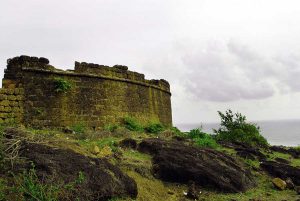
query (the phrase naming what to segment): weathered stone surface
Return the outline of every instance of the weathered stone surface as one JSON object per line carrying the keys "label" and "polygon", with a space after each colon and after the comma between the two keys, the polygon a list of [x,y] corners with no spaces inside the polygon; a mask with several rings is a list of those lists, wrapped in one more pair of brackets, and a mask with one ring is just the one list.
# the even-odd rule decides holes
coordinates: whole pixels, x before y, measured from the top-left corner
{"label": "weathered stone surface", "polygon": [[287,164],[280,163],[272,161],[265,161],[260,164],[260,167],[265,170],[271,175],[275,177],[279,177],[283,179],[291,178],[295,185],[300,185],[300,168],[298,168],[291,166]]}
{"label": "weathered stone surface", "polygon": [[146,139],[139,144],[139,150],[153,155],[153,170],[156,176],[166,181],[185,183],[192,181],[199,185],[209,187],[213,187],[225,192],[240,192],[245,191],[255,185],[254,179],[249,170],[247,170],[232,157],[218,151],[209,149],[205,149],[184,145],[183,143],[176,141],[167,141],[155,138],[156,139]]}
{"label": "weathered stone surface", "polygon": [[36,172],[39,178],[43,180],[43,182],[53,182],[53,180],[67,184],[76,180],[80,171],[82,172],[85,178],[83,182],[73,195],[74,197],[78,197],[82,200],[107,200],[114,197],[118,197],[129,196],[133,198],[137,196],[137,186],[134,180],[121,172],[121,170],[104,159],[89,158],[69,150],[64,150],[51,147],[45,145],[26,143],[21,151],[21,156],[27,158],[35,164]]}
{"label": "weathered stone surface", "polygon": [[[10,59],[9,58],[3,81],[14,85],[18,88],[10,89],[1,89],[0,94],[5,95],[0,102],[0,106],[16,106],[9,103],[11,101],[16,101],[20,107],[19,113],[24,115],[24,124],[28,126],[39,127],[63,127],[81,124],[94,129],[116,123],[120,123],[123,117],[127,116],[131,116],[144,123],[149,123],[146,121],[158,121],[168,126],[172,126],[172,120],[170,95],[170,87],[167,81],[163,80],[156,80],[155,83],[145,79],[143,74],[128,71],[128,67],[119,65],[112,67],[95,64],[82,62],[76,62],[74,71],[65,71],[57,69],[50,65],[48,59],[42,58],[25,56],[21,56]],[[55,84],[57,79],[63,80],[71,85],[71,89],[59,94],[56,89],[57,84]],[[10,112],[6,107],[5,112]]]}
{"label": "weathered stone surface", "polygon": [[279,178],[275,178],[271,180],[273,181],[272,182],[275,187],[280,190],[285,190],[287,185],[285,181]]}

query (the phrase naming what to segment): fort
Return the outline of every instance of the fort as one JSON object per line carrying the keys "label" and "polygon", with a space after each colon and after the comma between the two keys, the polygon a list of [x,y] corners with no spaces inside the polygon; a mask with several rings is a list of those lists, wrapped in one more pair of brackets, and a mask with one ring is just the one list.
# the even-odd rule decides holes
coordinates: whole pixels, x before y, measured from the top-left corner
{"label": "fort", "polygon": [[0,123],[5,122],[18,122],[26,126],[39,127],[61,127],[72,126],[80,124],[96,129],[107,125],[120,123],[124,117],[130,116],[135,118],[142,123],[153,122],[159,122],[167,126],[172,126],[171,98],[170,85],[166,80],[147,80],[144,75],[136,72],[129,71],[127,66],[117,65],[112,67],[82,62],[75,62],[75,66],[74,70],[61,70],[50,65],[48,59],[41,57],[20,56],[7,60],[7,66],[0,91]]}

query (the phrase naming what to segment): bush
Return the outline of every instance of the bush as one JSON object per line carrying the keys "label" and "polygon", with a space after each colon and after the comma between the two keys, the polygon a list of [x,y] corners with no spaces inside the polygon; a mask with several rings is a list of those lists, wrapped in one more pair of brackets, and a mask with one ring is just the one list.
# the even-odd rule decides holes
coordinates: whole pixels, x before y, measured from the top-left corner
{"label": "bush", "polygon": [[268,146],[267,140],[260,134],[260,128],[255,124],[246,122],[246,117],[241,114],[242,113],[237,113],[233,114],[232,110],[228,110],[225,114],[219,111],[218,112],[221,118],[221,127],[217,130],[213,130],[216,134],[216,139],[221,141],[238,142],[244,143],[249,145],[252,146],[259,146],[264,147]]}
{"label": "bush", "polygon": [[146,132],[150,133],[157,134],[163,131],[164,130],[165,130],[164,126],[160,123],[151,123],[147,125],[144,129]]}
{"label": "bush", "polygon": [[72,86],[69,81],[66,80],[62,78],[57,78],[54,80],[55,90],[55,91],[59,93],[62,92],[60,93],[65,93],[72,88]]}
{"label": "bush", "polygon": [[215,140],[211,135],[206,133],[202,131],[202,127],[200,128],[198,128],[190,130],[191,131],[187,133],[187,137],[192,139],[197,146],[202,147],[217,148],[218,146],[217,142]]}
{"label": "bush", "polygon": [[143,131],[143,127],[135,118],[127,116],[128,117],[125,117],[123,121],[124,123],[125,128],[126,128],[131,131]]}

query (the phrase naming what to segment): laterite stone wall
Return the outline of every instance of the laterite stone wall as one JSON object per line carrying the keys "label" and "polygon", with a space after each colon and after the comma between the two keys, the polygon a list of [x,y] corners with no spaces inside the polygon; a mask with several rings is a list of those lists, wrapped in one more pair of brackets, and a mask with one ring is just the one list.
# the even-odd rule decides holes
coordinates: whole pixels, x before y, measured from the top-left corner
{"label": "laterite stone wall", "polygon": [[[75,62],[75,69],[64,71],[49,65],[49,59],[42,58],[23,56],[8,59],[8,62],[3,81],[3,87],[0,92],[3,96],[0,109],[12,111],[8,112],[0,111],[0,115],[3,122],[7,119],[15,119],[27,126],[42,127],[59,127],[72,126],[81,124],[89,127],[98,128],[111,124],[115,124],[120,123],[125,116],[130,116],[134,117],[143,123],[154,122],[160,122],[168,126],[172,126],[171,100],[171,96],[169,83],[163,79],[159,80],[146,80],[143,74],[135,72],[129,71],[127,66],[116,65],[112,67],[94,64]],[[57,90],[57,84],[58,80],[63,81],[72,87],[64,91]],[[6,113],[8,117],[2,118]]]}

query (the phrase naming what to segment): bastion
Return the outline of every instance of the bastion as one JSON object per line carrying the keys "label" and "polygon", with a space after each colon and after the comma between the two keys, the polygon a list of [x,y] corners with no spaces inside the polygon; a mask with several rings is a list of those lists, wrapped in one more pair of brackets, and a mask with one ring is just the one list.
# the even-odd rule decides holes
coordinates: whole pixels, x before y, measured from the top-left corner
{"label": "bastion", "polygon": [[101,128],[107,125],[118,124],[127,116],[133,117],[142,123],[159,122],[167,126],[172,126],[171,98],[170,85],[166,80],[147,80],[144,75],[133,71],[129,71],[127,66],[117,65],[112,67],[84,62],[75,62],[75,66],[74,70],[60,70],[49,64],[49,60],[45,58],[32,57],[26,56],[21,56],[8,59],[0,92],[0,123],[16,122],[29,127],[65,127],[69,126],[82,125],[96,129]]}

